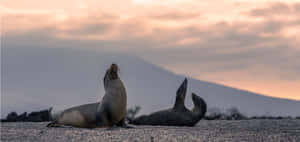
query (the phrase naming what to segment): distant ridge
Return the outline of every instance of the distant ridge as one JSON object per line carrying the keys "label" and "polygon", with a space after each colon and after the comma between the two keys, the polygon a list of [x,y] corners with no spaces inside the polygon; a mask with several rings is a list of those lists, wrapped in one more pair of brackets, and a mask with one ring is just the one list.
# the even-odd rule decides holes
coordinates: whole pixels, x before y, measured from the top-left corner
{"label": "distant ridge", "polygon": [[[56,109],[60,110],[71,106],[98,101],[102,98],[103,94],[102,79],[105,69],[113,62],[117,63],[120,67],[120,75],[126,86],[128,95],[128,107],[138,105],[142,107],[141,113],[148,113],[165,108],[169,107],[174,103],[176,90],[185,76],[175,74],[167,70],[136,57],[120,53],[110,53],[97,51],[89,49],[57,48],[10,47],[8,48],[2,48],[1,57],[1,117],[5,116],[12,111],[16,111],[20,113],[26,111],[28,112],[48,108],[52,106]],[[255,115],[292,116],[300,116],[300,101],[263,96],[263,95],[243,90],[209,82],[188,78],[188,95],[186,101],[188,106],[192,106],[190,93],[194,92],[204,98],[207,102],[209,108],[216,107],[223,109],[232,107],[236,107],[243,113],[249,116]]]}

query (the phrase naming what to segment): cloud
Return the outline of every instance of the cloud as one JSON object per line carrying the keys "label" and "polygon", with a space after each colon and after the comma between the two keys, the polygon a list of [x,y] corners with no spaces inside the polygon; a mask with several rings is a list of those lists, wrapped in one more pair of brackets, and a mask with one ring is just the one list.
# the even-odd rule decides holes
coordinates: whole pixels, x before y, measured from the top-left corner
{"label": "cloud", "polygon": [[285,24],[290,25],[299,24],[300,16],[299,17],[300,11],[300,3],[294,3],[290,4],[279,2],[278,3],[274,3],[270,5],[264,7],[256,8],[251,9],[248,13],[248,14],[250,17],[248,18],[261,18],[266,21],[277,22],[278,22],[281,24]]}
{"label": "cloud", "polygon": [[198,12],[187,12],[172,10],[168,10],[170,11],[165,11],[157,13],[151,13],[149,16],[154,19],[159,20],[190,20],[196,18],[197,18],[202,15]]}
{"label": "cloud", "polygon": [[[206,73],[214,73],[246,71],[252,70],[249,75],[267,78],[266,76],[257,74],[259,72],[271,72],[268,78],[272,78],[288,80],[299,80],[300,68],[297,61],[300,59],[300,51],[297,45],[299,42],[295,36],[297,32],[286,36],[287,30],[292,31],[299,31],[295,27],[300,25],[297,22],[300,18],[295,12],[299,9],[299,4],[292,4],[277,3],[263,8],[255,8],[246,13],[240,13],[249,17],[248,21],[235,20],[230,22],[226,21],[220,21],[210,24],[199,22],[205,20],[206,19],[197,13],[190,13],[176,10],[172,10],[165,12],[155,12],[145,17],[144,15],[136,15],[125,19],[117,15],[103,12],[83,14],[80,18],[69,16],[65,20],[57,21],[50,15],[45,17],[41,16],[16,15],[7,17],[3,27],[8,32],[4,33],[2,46],[29,46],[50,47],[91,48],[96,48],[101,51],[120,52],[137,55],[147,60],[165,67],[174,69],[175,68],[188,67],[185,71],[189,70],[195,74]],[[20,27],[12,27],[11,23],[18,25],[25,23],[35,25],[23,32],[16,30],[8,30],[13,28],[17,29]],[[284,13],[293,19],[285,19],[283,14],[278,18],[275,13]],[[200,21],[186,24],[184,21],[194,18],[194,21]],[[180,24],[169,25],[168,20],[175,21]],[[256,22],[257,17],[264,19]],[[53,20],[47,21],[49,17]]]}
{"label": "cloud", "polygon": [[273,4],[270,6],[262,8],[256,8],[251,11],[250,10],[250,15],[253,16],[257,16],[259,17],[264,16],[262,17],[269,16],[282,15],[291,14],[293,12],[293,8],[287,4],[278,2],[278,3]]}
{"label": "cloud", "polygon": [[[300,18],[299,7],[300,3],[294,3],[290,4],[284,3],[274,3],[271,5],[259,8],[255,8],[251,10],[248,12],[249,18],[250,19],[257,19],[257,18],[261,19],[260,30],[266,33],[270,32],[269,33],[264,35],[268,35],[277,34],[283,38],[288,38],[290,39],[297,38],[300,32]],[[299,41],[295,40],[292,42],[295,44],[299,44]]]}

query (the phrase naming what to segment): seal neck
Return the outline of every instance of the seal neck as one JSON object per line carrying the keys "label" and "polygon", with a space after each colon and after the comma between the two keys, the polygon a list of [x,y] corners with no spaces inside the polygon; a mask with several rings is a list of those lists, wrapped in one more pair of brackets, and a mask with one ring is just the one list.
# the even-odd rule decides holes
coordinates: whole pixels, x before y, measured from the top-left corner
{"label": "seal neck", "polygon": [[105,77],[104,75],[103,82],[104,85],[105,91],[107,87],[109,82],[113,80],[115,80],[119,79],[118,73],[118,69],[119,70],[117,65],[116,64],[112,64],[110,68],[106,70]]}

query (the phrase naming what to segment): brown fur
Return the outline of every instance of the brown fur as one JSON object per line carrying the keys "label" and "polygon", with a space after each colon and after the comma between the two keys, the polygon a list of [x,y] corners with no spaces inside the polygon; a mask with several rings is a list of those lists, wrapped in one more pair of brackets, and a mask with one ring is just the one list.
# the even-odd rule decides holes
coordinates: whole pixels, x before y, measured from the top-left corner
{"label": "brown fur", "polygon": [[104,84],[105,94],[101,102],[89,104],[82,105],[70,108],[63,111],[58,117],[54,119],[54,121],[47,125],[50,127],[63,125],[67,125],[77,127],[87,128],[106,127],[111,127],[114,125],[126,126],[125,123],[126,111],[127,99],[126,90],[123,83],[119,78],[118,73],[118,67],[116,64],[112,64],[108,70],[107,70],[103,80]]}

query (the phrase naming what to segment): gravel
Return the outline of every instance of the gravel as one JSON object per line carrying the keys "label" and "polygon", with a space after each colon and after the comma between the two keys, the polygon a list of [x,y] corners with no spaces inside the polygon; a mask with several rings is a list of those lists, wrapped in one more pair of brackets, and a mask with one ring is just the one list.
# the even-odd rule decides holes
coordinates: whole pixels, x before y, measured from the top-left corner
{"label": "gravel", "polygon": [[10,141],[16,142],[21,141],[36,142],[34,141],[51,142],[64,142],[62,141],[83,142],[95,141],[104,142],[138,142],[142,141],[151,142],[163,142],[167,141],[178,142],[188,142],[201,141],[205,142],[210,141],[219,141],[223,142],[228,141],[234,141],[239,142],[243,141],[264,142],[266,141],[275,142],[287,141],[292,142],[300,142],[300,120],[290,119],[285,119],[281,120],[243,120],[239,121],[217,120],[209,121],[205,120],[201,120],[197,126],[193,127],[154,126],[133,126],[135,127],[130,129],[116,128],[110,128],[104,129],[98,128],[94,129],[74,128],[70,127],[58,128],[46,128],[46,122],[38,123],[25,122],[11,123],[1,123],[1,142]]}

